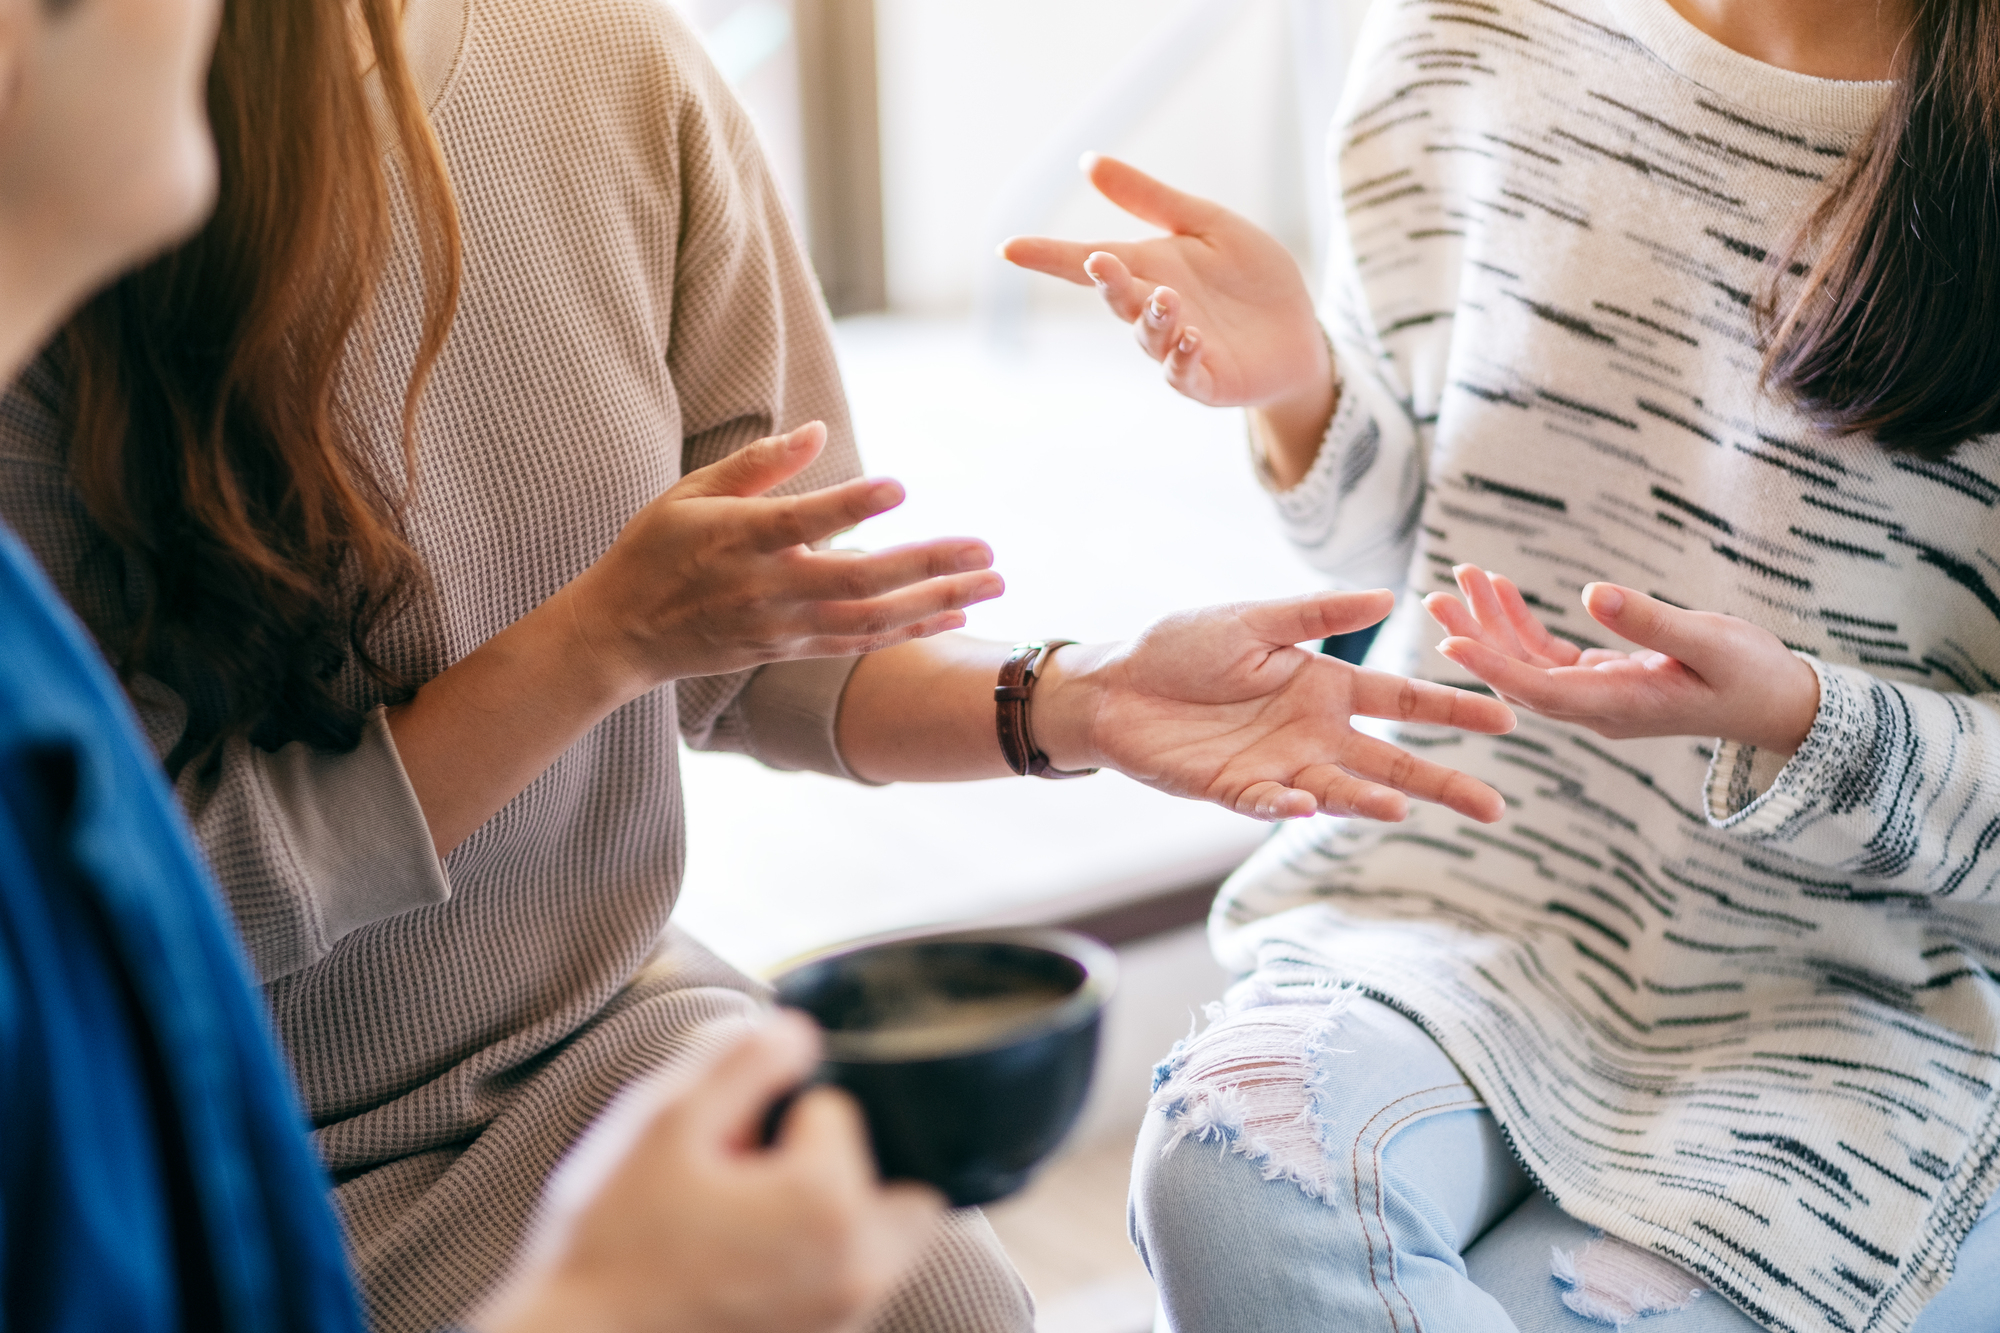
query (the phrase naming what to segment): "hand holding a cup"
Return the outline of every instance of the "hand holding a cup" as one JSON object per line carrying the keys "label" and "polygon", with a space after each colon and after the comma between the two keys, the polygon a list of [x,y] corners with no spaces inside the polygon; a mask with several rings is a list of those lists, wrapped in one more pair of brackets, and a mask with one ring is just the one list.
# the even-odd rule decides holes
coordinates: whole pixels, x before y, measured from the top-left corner
{"label": "hand holding a cup", "polygon": [[834,1333],[859,1327],[914,1261],[935,1230],[943,1202],[933,1189],[910,1183],[880,1184],[859,1111],[847,1093],[820,1086],[798,1095],[767,1146],[762,1132],[773,1103],[801,1085],[820,1057],[820,1038],[808,1021],[781,1013],[688,1082],[636,1086],[610,1108],[554,1175],[516,1275],[468,1326],[482,1333],[633,1333],[661,1328],[706,1333]]}

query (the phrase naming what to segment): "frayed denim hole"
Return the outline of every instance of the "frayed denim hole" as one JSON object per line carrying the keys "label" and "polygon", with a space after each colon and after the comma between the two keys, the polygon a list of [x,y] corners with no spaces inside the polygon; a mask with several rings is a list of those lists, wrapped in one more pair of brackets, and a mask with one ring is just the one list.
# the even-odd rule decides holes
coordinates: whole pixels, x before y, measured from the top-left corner
{"label": "frayed denim hole", "polygon": [[1150,1106],[1167,1117],[1174,1130],[1163,1147],[1163,1156],[1187,1139],[1215,1143],[1246,1158],[1266,1180],[1289,1180],[1310,1197],[1326,1201],[1332,1177],[1322,1146],[1325,1130],[1313,1117],[1309,1083],[1332,1050],[1326,1040],[1353,999],[1351,990],[1329,987],[1267,987],[1253,980],[1233,987],[1206,1030],[1180,1044],[1162,1065]]}
{"label": "frayed denim hole", "polygon": [[1580,1316],[1618,1328],[1642,1316],[1682,1310],[1709,1289],[1700,1280],[1670,1260],[1617,1238],[1600,1235],[1575,1253],[1551,1248],[1552,1279],[1566,1288],[1561,1298],[1565,1306]]}

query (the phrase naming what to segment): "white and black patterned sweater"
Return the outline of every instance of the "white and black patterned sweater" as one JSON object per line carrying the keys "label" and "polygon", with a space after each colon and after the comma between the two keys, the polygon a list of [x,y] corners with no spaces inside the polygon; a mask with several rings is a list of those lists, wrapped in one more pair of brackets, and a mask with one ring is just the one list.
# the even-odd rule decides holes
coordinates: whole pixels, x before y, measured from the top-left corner
{"label": "white and black patterned sweater", "polygon": [[1349,586],[1406,589],[1371,663],[1464,685],[1416,601],[1465,560],[1512,576],[1554,632],[1582,645],[1618,646],[1579,606],[1581,585],[1603,579],[1764,625],[1809,658],[1821,677],[1823,706],[1806,744],[1790,761],[1691,737],[1619,741],[1529,716],[1505,738],[1401,727],[1393,739],[1495,785],[1510,807],[1492,828],[1422,805],[1400,826],[1321,819],[1285,827],[1225,886],[1210,927],[1224,963],[1298,979],[1349,979],[1422,1020],[1485,1097],[1530,1173],[1573,1215],[1682,1262],[1771,1329],[1903,1329],[1947,1277],[1957,1243],[1994,1189],[2000,1118],[2000,699],[2000,452],[1982,440],[1935,464],[1820,435],[1756,387],[1759,355],[1748,309],[1770,250],[1782,247],[1885,101],[1888,85],[1831,83],[1773,70],[1713,43],[1656,0],[1376,0],[1333,143],[1345,217],[1329,287],[1344,399],[1313,472],[1277,503],[1307,558]]}

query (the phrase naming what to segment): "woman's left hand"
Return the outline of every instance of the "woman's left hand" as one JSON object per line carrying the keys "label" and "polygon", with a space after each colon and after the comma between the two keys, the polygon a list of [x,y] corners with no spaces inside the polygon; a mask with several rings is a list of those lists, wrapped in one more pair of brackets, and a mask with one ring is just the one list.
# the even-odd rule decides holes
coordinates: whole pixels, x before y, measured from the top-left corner
{"label": "woman's left hand", "polygon": [[1802,744],[1819,710],[1818,675],[1770,632],[1734,616],[1685,610],[1627,588],[1599,582],[1582,589],[1582,604],[1594,620],[1627,641],[1641,645],[1639,651],[1584,650],[1548,632],[1510,580],[1466,564],[1453,570],[1466,604],[1440,592],[1426,598],[1425,607],[1448,634],[1438,651],[1511,702],[1545,717],[1580,724],[1608,738],[1687,735],[1720,738],[1791,755]]}
{"label": "woman's left hand", "polygon": [[1475,779],[1352,729],[1351,715],[1445,725],[1496,735],[1512,729],[1514,717],[1503,704],[1476,694],[1357,667],[1295,645],[1377,622],[1394,606],[1392,593],[1332,593],[1166,616],[1127,644],[1071,645],[1051,654],[1035,696],[1033,731],[1057,768],[1112,767],[1152,787],[1270,821],[1323,812],[1395,821],[1407,814],[1407,797],[1436,802],[1488,824],[1500,818],[1506,806],[1497,792]]}

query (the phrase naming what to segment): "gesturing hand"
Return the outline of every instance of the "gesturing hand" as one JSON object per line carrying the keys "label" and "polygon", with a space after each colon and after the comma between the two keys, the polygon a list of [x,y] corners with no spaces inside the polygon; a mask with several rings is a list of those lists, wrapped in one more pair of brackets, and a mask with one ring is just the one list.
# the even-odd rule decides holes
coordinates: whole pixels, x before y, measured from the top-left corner
{"label": "gesturing hand", "polygon": [[1096,283],[1114,316],[1132,325],[1140,345],[1163,366],[1173,388],[1201,404],[1263,408],[1280,438],[1297,437],[1315,448],[1333,407],[1334,385],[1330,354],[1298,265],[1277,239],[1228,209],[1171,187],[1115,159],[1096,155],[1085,160],[1090,180],[1113,204],[1171,234],[1145,241],[1086,243],[1043,237],[1015,237],[1002,244],[1001,255],[1016,264],[1079,284]]}
{"label": "gesturing hand", "polygon": [[1014,237],[1002,244],[1001,255],[1012,263],[1079,284],[1096,283],[1116,317],[1133,325],[1140,345],[1164,366],[1172,386],[1194,400],[1214,406],[1265,406],[1329,376],[1325,341],[1296,261],[1276,238],[1223,206],[1178,190],[1116,159],[1094,154],[1085,163],[1090,181],[1109,201],[1138,218],[1168,231],[1168,235],[1143,241],[1087,243],[1044,237]]}
{"label": "gesturing hand", "polygon": [[1322,812],[1397,822],[1407,814],[1407,796],[1439,803],[1483,822],[1494,822],[1505,812],[1500,795],[1475,779],[1353,730],[1348,720],[1355,715],[1447,725],[1484,733],[1505,733],[1515,722],[1506,706],[1478,695],[1354,666],[1294,645],[1376,623],[1394,606],[1393,594],[1335,593],[1181,613],[1164,618],[1127,644],[1065,649],[1055,655],[1046,708],[1038,692],[1036,733],[1061,768],[1105,763],[1148,785],[1272,821]]}
{"label": "gesturing hand", "polygon": [[688,475],[632,518],[607,553],[566,589],[582,636],[591,649],[644,690],[666,680],[728,672],[779,660],[856,655],[961,627],[964,607],[1000,595],[1004,587],[985,543],[970,539],[938,539],[870,553],[813,550],[811,545],[901,503],[904,491],[894,481],[859,479],[796,497],[765,497],[766,492],[808,466],[824,446],[825,428],[815,421],[780,437],[761,440]]}
{"label": "gesturing hand", "polygon": [[1609,738],[1680,735],[1718,737],[1787,754],[1796,752],[1812,725],[1819,707],[1818,675],[1771,633],[1736,617],[1685,610],[1608,582],[1585,586],[1582,605],[1599,624],[1640,647],[1639,651],[1583,650],[1547,632],[1510,580],[1468,565],[1454,571],[1466,604],[1440,592],[1425,599],[1425,607],[1448,634],[1438,650],[1511,702],[1547,717],[1581,724]]}
{"label": "gesturing hand", "polygon": [[798,1098],[772,1147],[760,1146],[762,1122],[771,1104],[807,1076],[818,1054],[818,1037],[803,1019],[782,1014],[726,1054],[698,1080],[675,1095],[640,1088],[612,1107],[552,1179],[540,1224],[520,1269],[472,1325],[483,1333],[821,1333],[856,1327],[915,1259],[935,1228],[943,1201],[923,1185],[880,1185],[859,1113],[843,1092],[819,1087]]}

